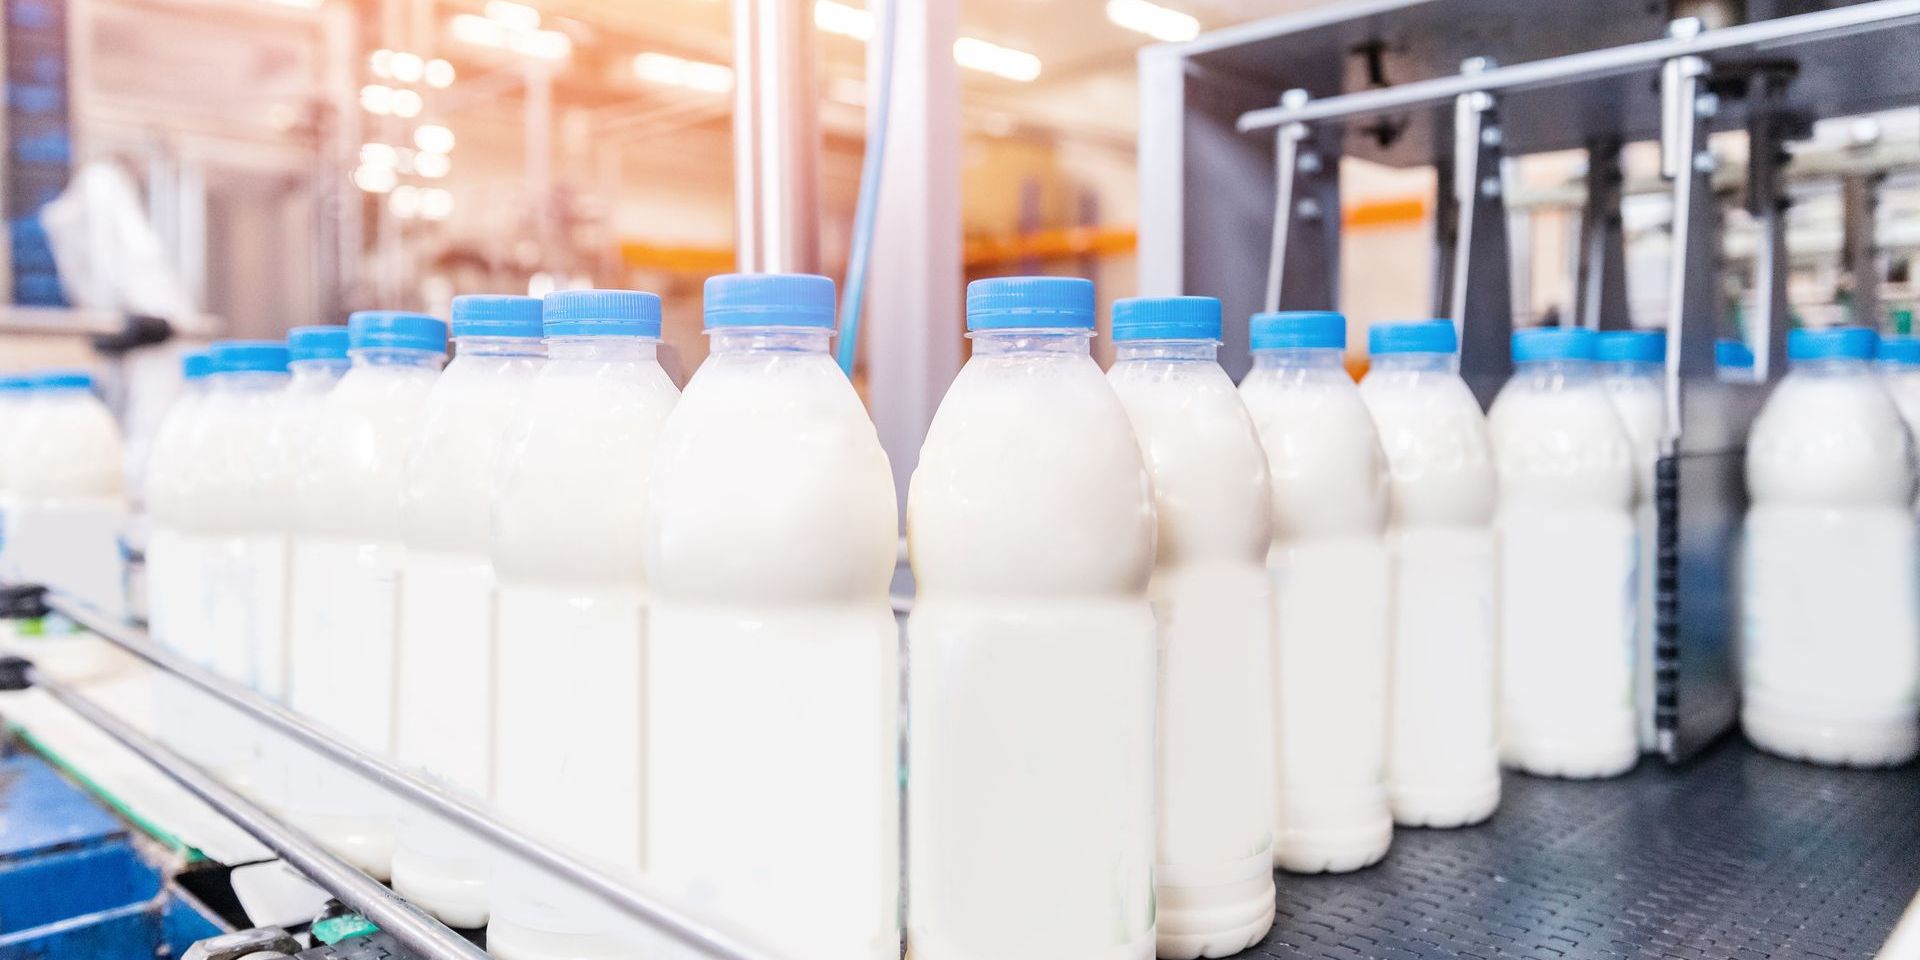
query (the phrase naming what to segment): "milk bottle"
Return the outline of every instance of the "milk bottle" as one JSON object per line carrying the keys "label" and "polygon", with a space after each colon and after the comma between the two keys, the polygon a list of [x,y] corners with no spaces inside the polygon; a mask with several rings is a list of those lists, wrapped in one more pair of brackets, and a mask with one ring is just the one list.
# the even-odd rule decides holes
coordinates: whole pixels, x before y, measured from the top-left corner
{"label": "milk bottle", "polygon": [[1916,612],[1913,443],[1891,398],[1867,362],[1874,352],[1875,334],[1866,328],[1846,327],[1815,331],[1789,331],[1789,371],[1773,391],[1751,429],[1747,447],[1748,510],[1743,588],[1743,728],[1750,741],[1771,752],[1821,763],[1867,766],[1902,764],[1920,748],[1915,705],[1920,696],[1920,623]]}
{"label": "milk bottle", "polygon": [[[351,368],[322,402],[320,429],[295,487],[289,604],[289,705],[359,748],[380,756],[393,750],[394,673],[407,456],[418,430],[429,392],[445,358],[446,327],[426,314],[365,310],[349,317]],[[394,837],[394,802],[377,788],[316,758],[293,766],[288,803],[290,819],[338,855],[378,879],[389,876]]]}
{"label": "milk bottle", "polygon": [[1158,529],[1156,562],[1149,588],[1160,626],[1157,783],[1158,855],[1155,871],[1158,955],[1164,958],[1222,957],[1236,953],[1259,941],[1271,926],[1275,910],[1272,868],[1272,611],[1264,559],[1271,539],[1266,458],[1253,423],[1232,381],[1216,362],[1222,307],[1213,297],[1116,300],[1111,320],[1117,356],[1108,376],[1131,421],[1152,481]]}
{"label": "milk bottle", "polygon": [[1388,543],[1396,569],[1391,599],[1390,717],[1387,780],[1395,822],[1407,826],[1452,827],[1479,822],[1493,813],[1501,792],[1495,716],[1497,661],[1494,609],[1495,565],[1491,526],[1497,484],[1485,418],[1469,388],[1457,373],[1457,335],[1451,321],[1379,324],[1369,330],[1371,367],[1359,390],[1377,426],[1390,477]]}
{"label": "milk bottle", "polygon": [[1384,538],[1388,509],[1387,471],[1376,429],[1354,382],[1343,367],[1346,320],[1335,312],[1260,313],[1250,323],[1254,366],[1240,388],[1260,433],[1272,476],[1273,537],[1267,559],[1278,617],[1275,634],[1276,720],[1276,866],[1303,872],[1354,870],[1380,860],[1390,844],[1392,821],[1385,784],[1388,707],[1388,617],[1389,561]]}
{"label": "milk bottle", "polygon": [[182,359],[183,388],[161,420],[147,460],[147,475],[143,485],[147,518],[145,560],[148,628],[153,640],[198,662],[205,659],[206,630],[187,605],[189,571],[206,567],[204,554],[182,540],[181,527],[192,484],[198,477],[198,461],[190,448],[195,439],[194,431],[205,396],[206,379],[211,371],[211,354],[202,350],[186,353]]}
{"label": "milk bottle", "polygon": [[14,502],[10,473],[25,457],[19,446],[19,439],[27,418],[33,383],[32,377],[22,375],[0,377],[0,581],[14,580],[17,576],[6,550],[6,529],[7,515]]}
{"label": "milk bottle", "polygon": [[1019,277],[974,281],[968,288],[968,326],[974,350],[933,417],[910,487],[907,511],[910,553],[919,593],[908,626],[911,719],[908,750],[909,943],[917,960],[1129,960],[1154,956],[1156,628],[1146,589],[1153,569],[1155,522],[1149,478],[1125,410],[1088,353],[1095,319],[1093,284],[1079,278]]}
{"label": "milk bottle", "polygon": [[1655,749],[1655,666],[1654,635],[1656,625],[1657,523],[1655,496],[1655,471],[1666,427],[1665,386],[1666,335],[1663,330],[1603,331],[1595,343],[1602,385],[1611,399],[1632,445],[1636,469],[1634,517],[1638,545],[1636,591],[1634,660],[1635,706],[1639,747],[1644,753]]}
{"label": "milk bottle", "polygon": [[20,456],[8,476],[14,503],[6,516],[8,552],[22,580],[46,584],[110,613],[122,610],[125,598],[119,560],[119,542],[126,517],[123,446],[113,415],[95,394],[93,376],[82,370],[50,370],[36,374],[24,418],[14,442]]}
{"label": "milk bottle", "polygon": [[728,919],[799,960],[895,960],[900,955],[898,785],[899,632],[887,595],[897,555],[897,509],[891,469],[860,398],[828,350],[836,313],[833,281],[806,275],[729,275],[705,283],[705,323],[711,347],[660,436],[646,518],[647,570],[653,593],[646,671],[646,869],[653,878],[715,916]]}
{"label": "milk bottle", "polygon": [[[642,691],[647,620],[643,512],[657,437],[678,396],[656,356],[661,320],[659,297],[630,291],[571,291],[550,294],[543,305],[548,359],[528,388],[502,448],[492,530],[498,594],[493,796],[500,813],[617,875],[633,875],[642,867]],[[509,960],[624,955],[610,935],[611,920],[529,869],[510,867],[497,873],[488,929],[489,950]]]}
{"label": "milk bottle", "polygon": [[[486,801],[491,795],[494,598],[491,521],[498,455],[505,429],[537,371],[542,352],[541,301],[521,296],[461,296],[453,299],[451,327],[456,354],[432,388],[408,464],[404,512],[406,552],[401,583],[396,710],[396,760],[470,799]],[[453,927],[478,928],[487,922],[487,896],[483,860],[474,838],[423,810],[404,808],[393,866],[394,890]]]}
{"label": "milk bottle", "polygon": [[1633,446],[1595,371],[1595,333],[1588,329],[1517,330],[1511,343],[1516,372],[1497,397],[1488,417],[1501,486],[1495,526],[1501,560],[1500,607],[1503,760],[1510,766],[1538,775],[1583,778],[1614,776],[1631,768],[1638,757],[1633,681],[1636,546],[1632,512],[1635,468]]}
{"label": "milk bottle", "polygon": [[[196,479],[183,490],[180,532],[201,556],[204,567],[184,571],[182,602],[193,611],[190,619],[205,626],[205,665],[226,679],[248,687],[258,688],[262,644],[275,642],[284,618],[284,552],[278,540],[261,540],[259,529],[272,521],[280,507],[258,483],[267,440],[288,375],[289,352],[285,344],[259,341],[222,341],[210,348],[212,371],[189,444],[197,470]],[[261,725],[204,696],[198,708],[207,714],[212,772],[243,793],[256,794],[256,766],[266,734]]]}
{"label": "milk bottle", "polygon": [[[263,508],[252,511],[254,524],[244,536],[252,566],[251,576],[257,631],[254,636],[255,690],[275,702],[286,701],[288,673],[288,582],[296,487],[319,433],[322,401],[348,369],[348,328],[337,325],[296,326],[288,334],[290,380],[280,392],[262,443],[254,494]],[[260,739],[260,754],[255,765],[254,800],[276,812],[284,808],[290,769],[317,762],[306,749],[271,733]]]}
{"label": "milk bottle", "polygon": [[1894,335],[1881,338],[1876,357],[1883,380],[1910,432],[1920,431],[1920,336],[1906,335]]}

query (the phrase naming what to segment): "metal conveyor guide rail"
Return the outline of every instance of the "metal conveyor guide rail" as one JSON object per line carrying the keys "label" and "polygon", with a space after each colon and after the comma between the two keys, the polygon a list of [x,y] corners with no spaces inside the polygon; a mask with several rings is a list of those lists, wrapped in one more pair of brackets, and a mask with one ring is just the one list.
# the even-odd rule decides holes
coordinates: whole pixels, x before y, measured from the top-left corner
{"label": "metal conveyor guide rail", "polygon": [[1272,933],[1246,957],[1408,960],[1420,958],[1759,960],[1873,957],[1920,887],[1920,765],[1885,771],[1827,769],[1772,758],[1731,737],[1688,764],[1673,768],[1648,758],[1629,776],[1601,782],[1552,781],[1509,773],[1501,806],[1490,822],[1474,829],[1396,831],[1391,852],[1380,865],[1352,875],[1279,876],[1278,916]]}

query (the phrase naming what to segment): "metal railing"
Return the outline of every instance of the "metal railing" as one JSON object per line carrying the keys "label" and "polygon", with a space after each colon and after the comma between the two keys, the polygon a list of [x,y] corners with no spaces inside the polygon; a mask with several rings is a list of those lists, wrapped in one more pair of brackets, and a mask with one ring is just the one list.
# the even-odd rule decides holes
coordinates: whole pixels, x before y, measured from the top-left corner
{"label": "metal railing", "polygon": [[[473,804],[414,776],[382,758],[366,754],[259,694],[158,647],[142,630],[62,595],[49,593],[48,606],[113,645],[192,686],[401,799],[453,823],[703,957],[719,960],[786,960],[779,955],[719,927],[688,915],[681,907],[548,846]],[[189,762],[104,713],[71,688],[41,677],[40,684],[91,722],[144,757],[340,899],[433,960],[471,960],[486,954],[294,830],[221,786]]]}

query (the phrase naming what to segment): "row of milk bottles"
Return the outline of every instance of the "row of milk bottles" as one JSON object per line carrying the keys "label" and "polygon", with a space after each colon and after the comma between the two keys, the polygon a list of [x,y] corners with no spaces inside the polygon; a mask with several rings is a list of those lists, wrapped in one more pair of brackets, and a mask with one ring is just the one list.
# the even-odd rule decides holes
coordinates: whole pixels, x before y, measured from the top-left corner
{"label": "row of milk bottles", "polygon": [[121,435],[111,411],[97,396],[92,375],[82,369],[54,369],[0,377],[0,581],[56,583],[67,592],[106,610],[121,610],[125,584],[118,572],[119,544],[127,513]]}

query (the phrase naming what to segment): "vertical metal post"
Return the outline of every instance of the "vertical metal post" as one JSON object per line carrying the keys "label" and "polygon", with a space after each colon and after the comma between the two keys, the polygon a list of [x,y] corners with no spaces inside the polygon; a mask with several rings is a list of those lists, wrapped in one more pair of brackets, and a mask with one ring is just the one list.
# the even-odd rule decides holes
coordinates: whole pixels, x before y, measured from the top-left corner
{"label": "vertical metal post", "polygon": [[1875,247],[1875,227],[1879,180],[1879,174],[1856,173],[1843,176],[1841,180],[1843,231],[1842,260],[1848,279],[1852,311],[1852,323],[1878,328],[1880,324],[1879,267]]}
{"label": "vertical metal post", "polygon": [[1589,143],[1586,180],[1587,196],[1580,225],[1577,258],[1576,313],[1579,325],[1588,329],[1625,329],[1631,326],[1625,284],[1624,243],[1620,208],[1623,178],[1620,164],[1621,142],[1615,137]]}
{"label": "vertical metal post", "polygon": [[[1458,225],[1451,268],[1449,315],[1460,335],[1462,373],[1485,404],[1509,372],[1513,309],[1502,165],[1503,130],[1499,122],[1497,98],[1487,92],[1462,93],[1455,101],[1453,175],[1451,187],[1457,208]],[[1489,58],[1471,58],[1462,64],[1462,73],[1478,73],[1496,65]]]}
{"label": "vertical metal post", "polygon": [[735,62],[734,162],[738,267],[743,272],[819,272],[818,175],[820,149],[811,0],[732,0]]}
{"label": "vertical metal post", "polygon": [[[1276,195],[1270,242],[1269,266],[1263,308],[1269,312],[1279,310],[1286,266],[1288,248],[1295,211],[1295,193],[1301,154],[1300,144],[1310,132],[1304,124],[1285,124],[1276,130],[1275,157]],[[1282,106],[1296,108],[1305,105],[1309,95],[1303,88],[1285,91],[1280,101]]]}
{"label": "vertical metal post", "polygon": [[553,141],[553,68],[547,61],[532,57],[522,57],[525,82],[523,120],[524,178],[527,184],[531,218],[544,260],[541,266],[551,270],[559,265],[552,260],[557,251],[559,239],[555,228],[552,163]]}
{"label": "vertical metal post", "polygon": [[[1718,111],[1718,101],[1704,88],[1708,65],[1700,57],[1679,57],[1663,65],[1661,75],[1662,127],[1662,174],[1672,182],[1673,212],[1668,298],[1669,349],[1666,391],[1668,456],[1677,448],[1681,419],[1681,376],[1713,377],[1714,373],[1714,343],[1718,326],[1717,244],[1716,211],[1710,179],[1714,166],[1704,122]],[[1681,20],[1672,26],[1672,35],[1690,35],[1700,28],[1697,20]]]}
{"label": "vertical metal post", "polygon": [[1749,164],[1746,207],[1761,229],[1754,262],[1755,309],[1745,322],[1744,338],[1755,353],[1755,378],[1764,382],[1784,373],[1786,362],[1785,347],[1789,316],[1787,293],[1788,263],[1785,239],[1787,197],[1782,169],[1787,160],[1784,143],[1788,118],[1780,114],[1779,103],[1788,78],[1779,72],[1764,71],[1750,78],[1747,98],[1749,147]]}
{"label": "vertical metal post", "polygon": [[[893,98],[869,274],[865,327],[869,405],[882,443],[890,458],[901,509],[928,423],[961,363],[962,333],[959,76],[950,52],[959,29],[956,0],[888,0],[897,46],[893,60]],[[877,45],[870,45],[868,76],[876,76]],[[869,103],[879,94],[869,90]]]}
{"label": "vertical metal post", "polygon": [[[1451,149],[1438,150],[1434,163],[1436,195],[1432,248],[1430,311],[1431,317],[1448,317],[1451,311],[1453,270],[1459,227],[1459,207],[1454,185],[1454,157]],[[1450,112],[1437,110],[1440,115],[1435,118],[1436,129],[1446,133],[1436,133],[1436,142],[1447,142],[1445,138],[1451,137]]]}
{"label": "vertical metal post", "polygon": [[[1314,130],[1299,124],[1283,126],[1276,133],[1274,168],[1275,200],[1264,309],[1329,309],[1337,307],[1339,296],[1339,247],[1340,209],[1338,165],[1341,130],[1337,125]],[[1287,90],[1281,101],[1283,105],[1303,105],[1309,97],[1304,89]]]}

